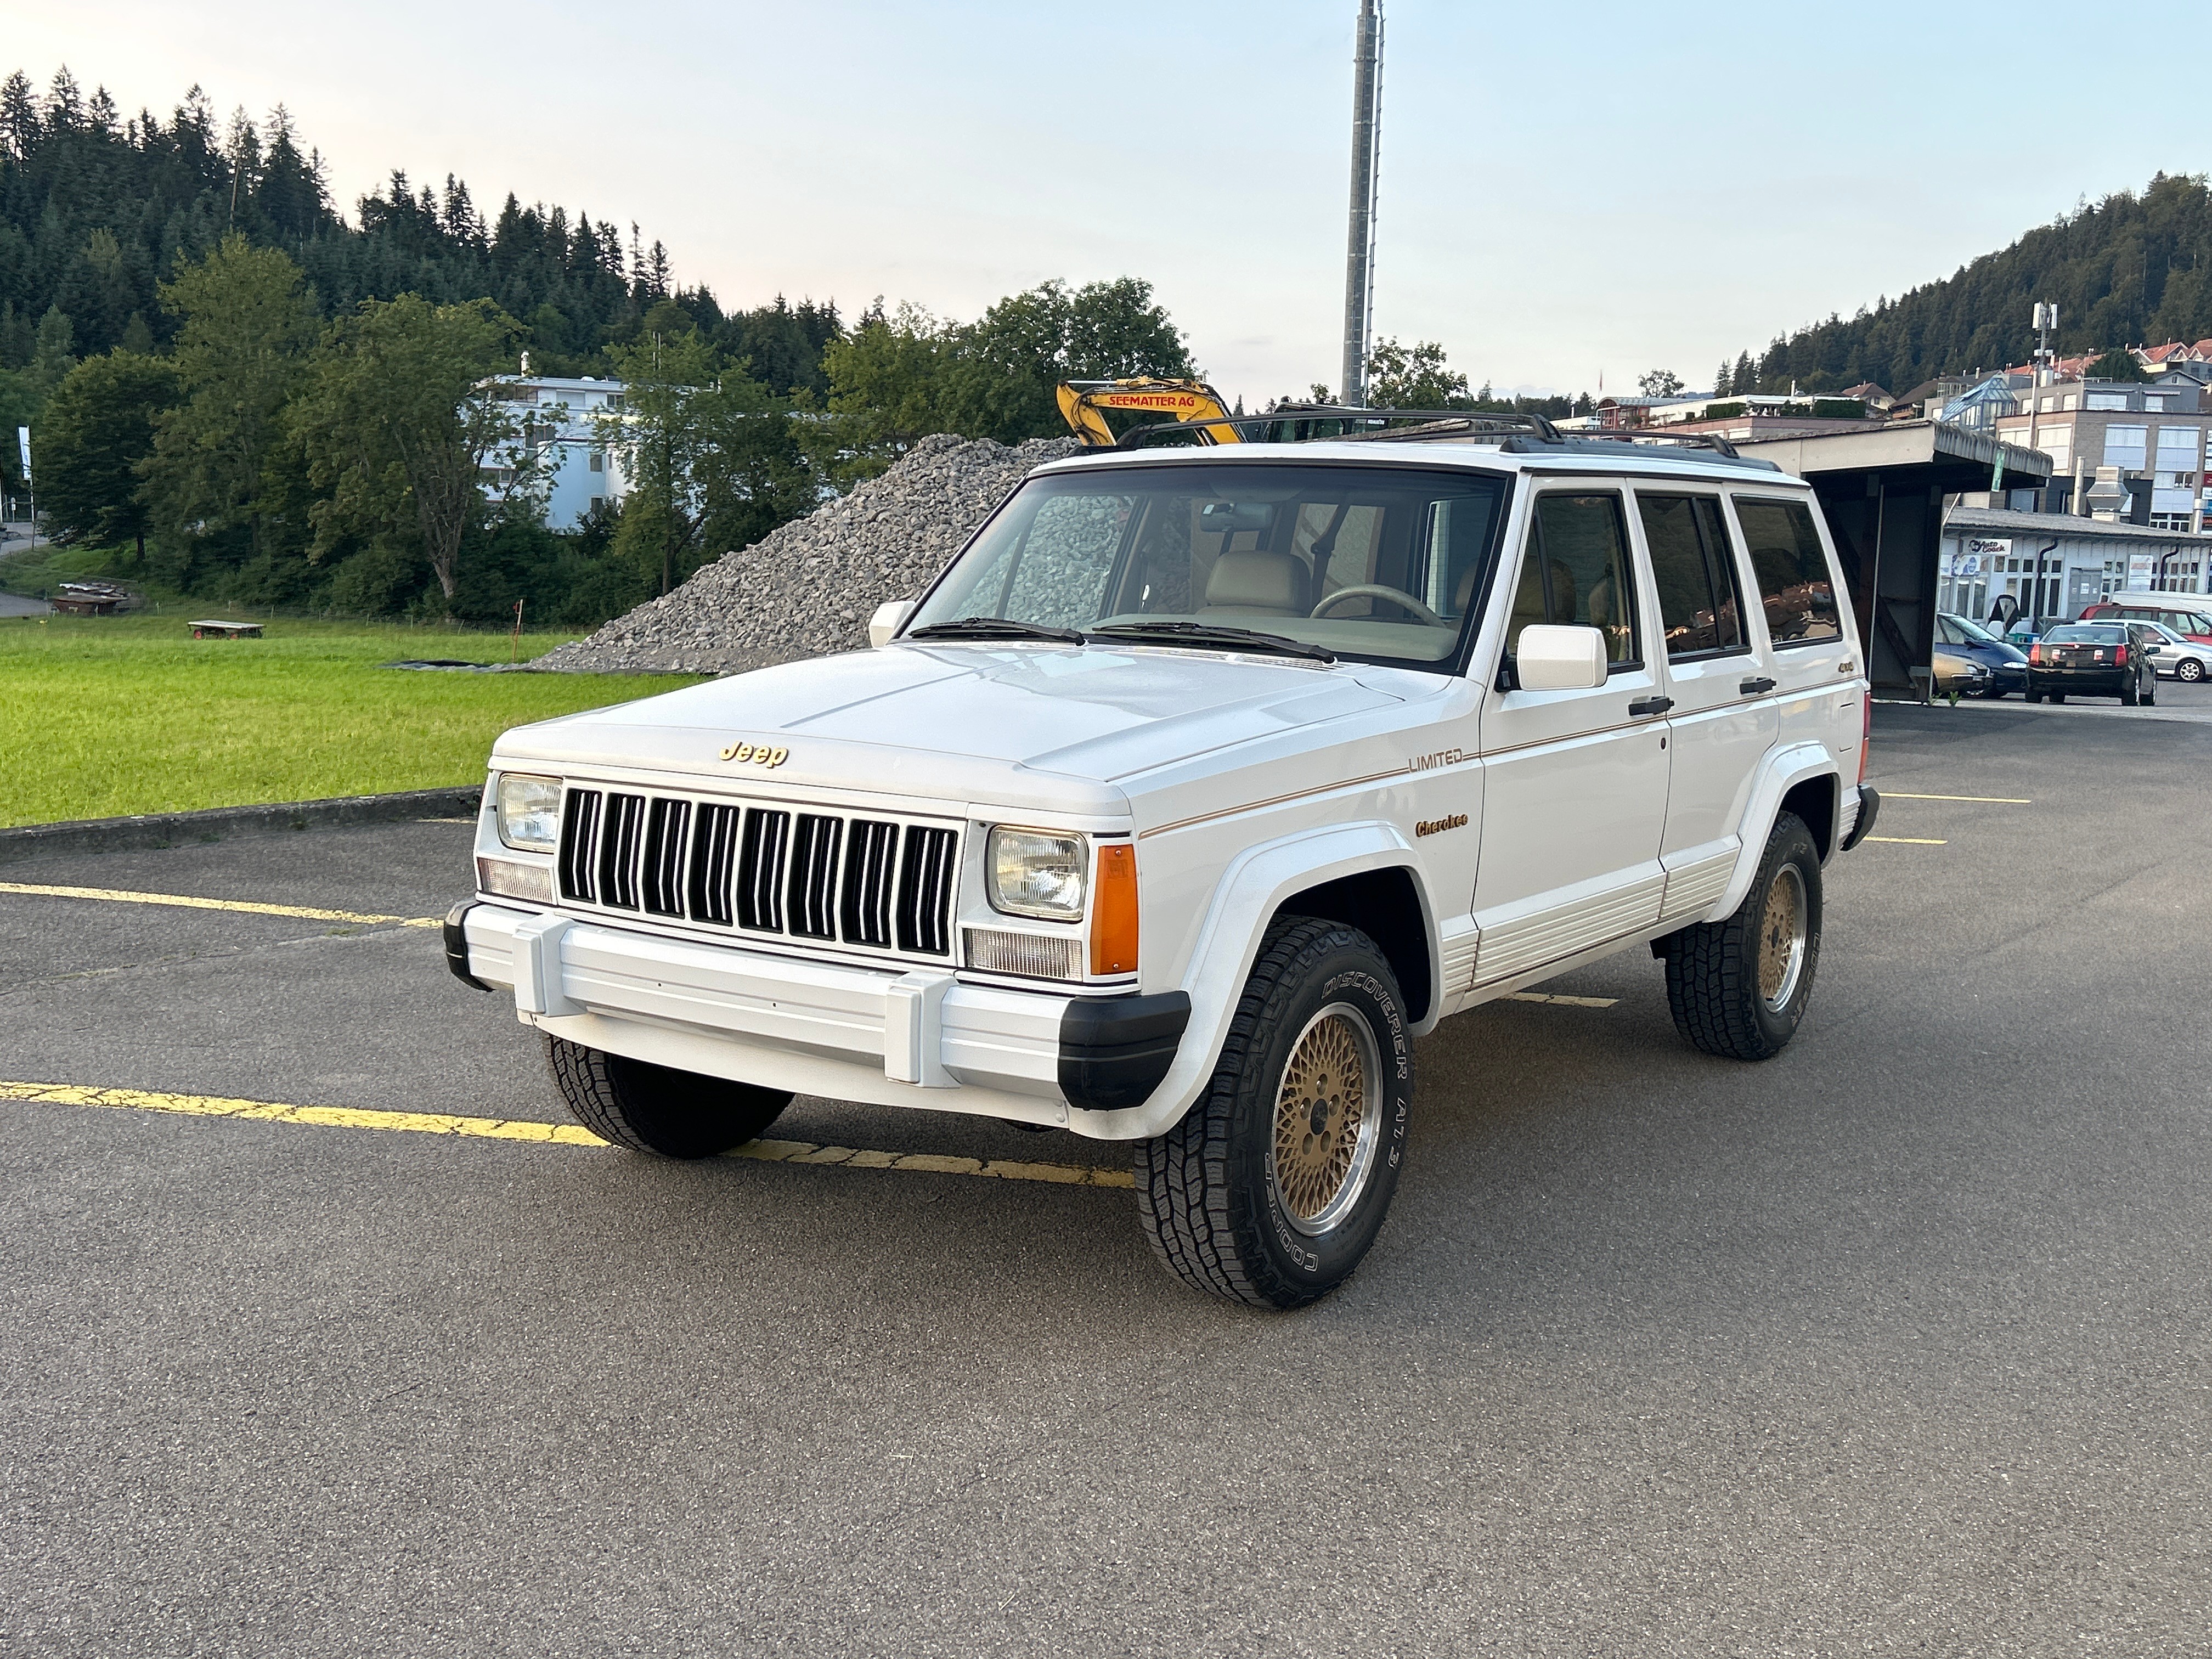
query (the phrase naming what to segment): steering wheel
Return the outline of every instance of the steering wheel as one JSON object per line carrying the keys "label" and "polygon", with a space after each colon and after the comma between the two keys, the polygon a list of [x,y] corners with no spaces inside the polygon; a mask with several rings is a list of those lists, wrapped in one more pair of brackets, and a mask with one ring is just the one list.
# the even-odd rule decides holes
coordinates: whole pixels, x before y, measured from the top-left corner
{"label": "steering wheel", "polygon": [[1357,598],[1379,599],[1401,607],[1419,621],[1434,626],[1450,627],[1449,621],[1412,595],[1401,590],[1381,585],[1358,585],[1343,588],[1322,599],[1310,613],[1310,619],[1318,619],[1340,602]]}

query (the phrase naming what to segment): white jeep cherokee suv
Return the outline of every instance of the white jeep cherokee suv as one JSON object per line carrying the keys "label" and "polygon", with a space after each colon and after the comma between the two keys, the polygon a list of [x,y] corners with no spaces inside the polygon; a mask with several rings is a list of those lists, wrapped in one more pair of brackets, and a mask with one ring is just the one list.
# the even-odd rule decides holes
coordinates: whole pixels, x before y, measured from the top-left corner
{"label": "white jeep cherokee suv", "polygon": [[447,920],[450,965],[470,984],[504,989],[548,1041],[554,1080],[581,1121],[618,1146],[681,1158],[711,1156],[761,1134],[795,1093],[969,1113],[1133,1142],[1139,1213],[1160,1259],[1195,1287],[1260,1305],[1297,1306],[1345,1279],[1377,1236],[1407,1152],[1418,1038],[1450,1015],[1647,941],[1662,958],[1677,1028],[1705,1053],[1752,1060],[1778,1054],[1803,1018],[1820,950],[1822,865],[1867,832],[1877,799],[1863,781],[1869,684],[1832,548],[1809,487],[1761,462],[1639,443],[1562,438],[1541,423],[1471,421],[1445,441],[1334,441],[1101,452],[1039,468],[1007,499],[920,600],[878,611],[872,649],[771,668],[508,732],[495,745],[477,842],[479,896]]}

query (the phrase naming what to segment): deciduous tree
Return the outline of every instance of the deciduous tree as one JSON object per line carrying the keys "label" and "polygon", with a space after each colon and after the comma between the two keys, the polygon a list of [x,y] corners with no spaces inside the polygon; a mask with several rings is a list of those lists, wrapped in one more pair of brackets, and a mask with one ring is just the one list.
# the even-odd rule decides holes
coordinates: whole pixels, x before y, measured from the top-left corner
{"label": "deciduous tree", "polygon": [[1370,354],[1367,365],[1369,407],[1381,408],[1430,409],[1473,408],[1468,376],[1449,368],[1443,344],[1433,341],[1419,342],[1408,348],[1394,337],[1379,341]]}
{"label": "deciduous tree", "polygon": [[415,295],[388,301],[364,301],[356,314],[332,324],[310,383],[292,413],[294,428],[322,498],[312,508],[319,556],[352,536],[410,534],[418,541],[449,606],[456,592],[456,571],[465,532],[482,507],[485,462],[522,434],[513,409],[492,376],[507,361],[520,325],[486,299],[438,307]]}

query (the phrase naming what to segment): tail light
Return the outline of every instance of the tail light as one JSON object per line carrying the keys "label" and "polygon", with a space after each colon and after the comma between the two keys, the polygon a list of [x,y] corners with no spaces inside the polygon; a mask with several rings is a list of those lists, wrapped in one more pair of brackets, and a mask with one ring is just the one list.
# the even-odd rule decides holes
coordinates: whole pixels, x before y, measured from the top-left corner
{"label": "tail light", "polygon": [[2115,665],[2124,666],[2128,661],[2128,647],[2124,643],[2115,647],[2114,659]]}
{"label": "tail light", "polygon": [[2031,642],[2028,656],[2028,660],[2031,665],[2039,665],[2042,662],[2041,642]]}
{"label": "tail light", "polygon": [[1098,847],[1097,878],[1093,889],[1091,943],[1091,969],[1094,976],[1134,972],[1138,968],[1139,913],[1134,848],[1130,842],[1109,843]]}

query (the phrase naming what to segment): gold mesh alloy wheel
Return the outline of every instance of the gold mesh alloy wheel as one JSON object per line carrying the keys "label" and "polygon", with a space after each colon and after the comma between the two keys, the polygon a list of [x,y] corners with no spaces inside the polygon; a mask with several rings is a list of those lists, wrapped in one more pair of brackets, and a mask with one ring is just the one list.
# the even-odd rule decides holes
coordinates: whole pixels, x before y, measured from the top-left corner
{"label": "gold mesh alloy wheel", "polygon": [[1379,1135],[1380,1058],[1371,1030],[1357,1009],[1341,1003],[1325,1006],[1310,1019],[1293,1046],[1277,1094],[1269,1160],[1269,1173],[1285,1219],[1300,1232],[1311,1236],[1326,1231],[1356,1204],[1371,1165]]}
{"label": "gold mesh alloy wheel", "polygon": [[1776,872],[1768,889],[1759,932],[1759,993],[1767,1009],[1778,1012],[1786,1007],[1796,991],[1802,969],[1808,937],[1808,908],[1802,877],[1794,863],[1784,862]]}

